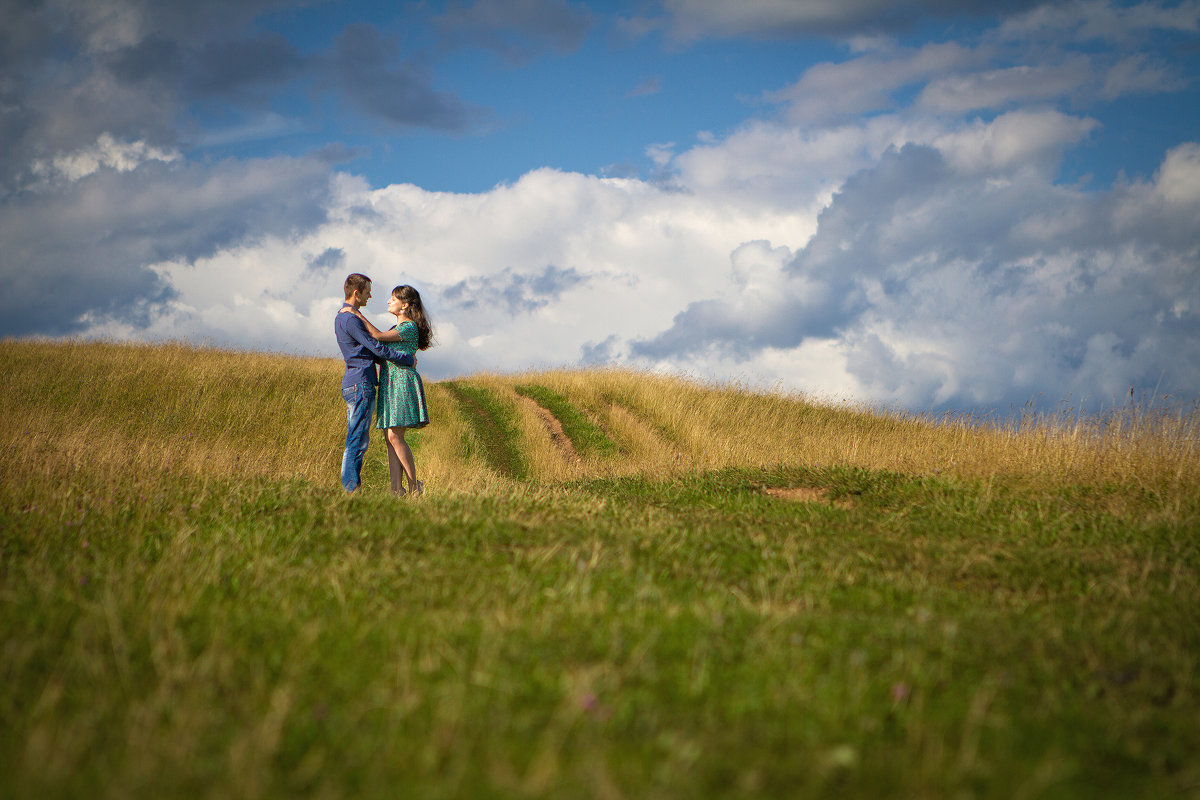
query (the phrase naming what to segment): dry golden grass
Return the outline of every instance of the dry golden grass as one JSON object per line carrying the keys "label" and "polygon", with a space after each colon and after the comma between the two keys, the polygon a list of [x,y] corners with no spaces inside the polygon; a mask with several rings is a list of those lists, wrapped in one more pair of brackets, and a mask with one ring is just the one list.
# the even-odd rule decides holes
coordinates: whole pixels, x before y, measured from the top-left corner
{"label": "dry golden grass", "polygon": [[[420,432],[420,444],[416,453],[418,472],[430,491],[451,491],[467,493],[491,492],[507,485],[507,481],[486,468],[478,459],[464,458],[462,442],[472,437],[471,430],[445,387],[435,382],[426,382],[427,402],[430,410],[431,424]],[[372,435],[372,447],[379,432],[375,430]]]}
{"label": "dry golden grass", "polygon": [[515,414],[523,453],[532,475],[540,482],[558,482],[579,476],[576,466],[553,441],[552,434],[535,404],[515,392],[512,387],[519,382],[512,377],[492,374],[482,374],[471,376],[470,382],[494,393],[502,403],[512,408]]}
{"label": "dry golden grass", "polygon": [[[906,473],[1093,485],[1121,484],[1173,497],[1194,494],[1200,484],[1200,433],[1197,415],[1127,414],[1108,419],[1026,420],[1013,424],[931,419],[814,403],[802,395],[769,393],[620,369],[591,369],[507,375],[477,375],[466,379],[514,411],[520,448],[533,482],[551,484],[578,479],[631,474],[658,476],[735,466],[844,465]],[[339,359],[233,352],[175,344],[147,346],[94,343],[4,342],[0,343],[0,359],[7,376],[1,395],[0,447],[7,465],[43,481],[55,481],[65,464],[120,479],[178,472],[208,477],[259,476],[335,483],[344,439],[344,409],[338,390],[342,366]],[[487,468],[478,456],[476,434],[447,389],[435,381],[426,385],[433,424],[416,434],[419,472],[432,490],[469,493],[514,488],[511,481]],[[512,387],[538,383],[569,399],[614,441],[620,455],[576,457],[564,450],[541,410]],[[382,435],[372,433],[372,454],[382,454]]]}
{"label": "dry golden grass", "polygon": [[7,381],[0,397],[6,413],[0,425],[0,444],[14,460],[50,479],[63,463],[98,471],[152,475],[171,471],[213,476],[262,475],[322,480],[330,462],[340,458],[341,446],[332,432],[339,403],[337,373],[328,359],[220,351],[173,344],[155,347],[88,343],[24,343],[0,342],[0,360],[13,380]]}
{"label": "dry golden grass", "polygon": [[822,406],[801,395],[757,392],[737,386],[708,385],[678,378],[618,370],[587,370],[521,376],[520,381],[542,383],[567,396],[590,413],[619,440],[629,457],[615,471],[652,474],[730,466],[809,465],[843,465],[913,474],[937,473],[975,478],[1012,477],[1086,485],[1129,484],[1172,493],[1193,491],[1200,487],[1200,423],[1196,415],[1128,413],[1108,420],[1025,419],[1014,422],[923,418],[860,408]]}

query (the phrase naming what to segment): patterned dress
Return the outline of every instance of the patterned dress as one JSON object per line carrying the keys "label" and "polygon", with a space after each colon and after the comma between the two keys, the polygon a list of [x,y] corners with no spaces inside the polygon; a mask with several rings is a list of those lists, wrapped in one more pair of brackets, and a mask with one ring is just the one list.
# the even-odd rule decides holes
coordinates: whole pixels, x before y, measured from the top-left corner
{"label": "patterned dress", "polygon": [[[377,428],[382,429],[393,427],[422,428],[429,422],[422,380],[414,367],[401,366],[386,360],[381,367],[377,403]],[[400,338],[398,342],[380,343],[385,347],[401,352],[415,354],[418,348],[418,329],[416,324],[410,321],[404,321],[398,327]]]}

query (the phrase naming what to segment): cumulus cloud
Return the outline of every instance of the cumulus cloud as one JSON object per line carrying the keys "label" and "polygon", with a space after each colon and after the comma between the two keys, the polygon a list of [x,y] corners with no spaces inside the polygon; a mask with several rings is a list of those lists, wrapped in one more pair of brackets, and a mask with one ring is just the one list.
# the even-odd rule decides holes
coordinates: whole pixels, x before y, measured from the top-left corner
{"label": "cumulus cloud", "polygon": [[100,136],[94,145],[73,152],[59,154],[47,160],[35,160],[32,165],[33,174],[50,179],[58,177],[71,181],[76,181],[104,167],[122,172],[127,172],[148,161],[170,162],[179,160],[181,156],[178,151],[161,149],[148,145],[145,141],[129,142],[116,141],[109,133]]}
{"label": "cumulus cloud", "polygon": [[[335,92],[347,101],[342,111],[351,110],[393,126],[459,132],[471,130],[488,118],[488,113],[437,87],[433,71],[417,57],[401,58],[397,41],[364,22],[353,24],[340,33],[329,50],[304,54],[279,33],[252,30],[249,23],[262,13],[290,4],[281,0],[254,2],[146,3],[135,0],[53,0],[43,3],[4,3],[0,40],[0,177],[0,195],[22,190],[45,176],[45,168],[66,152],[79,154],[105,136],[116,142],[140,142],[165,154],[185,144],[210,145],[288,134],[299,127],[272,105],[278,92],[289,89]],[[203,115],[230,120],[225,131],[180,136],[197,104],[203,105]]]}
{"label": "cumulus cloud", "polygon": [[961,172],[972,174],[1003,172],[1020,168],[1039,168],[1051,176],[1058,166],[1063,149],[1079,142],[1098,126],[1097,120],[1069,115],[1054,111],[1013,111],[999,116],[989,123],[978,121],[937,138],[936,143],[943,155]]}
{"label": "cumulus cloud", "polygon": [[[1172,149],[1153,178],[1092,195],[1054,185],[1046,172],[1000,158],[981,170],[956,156],[962,148],[985,153],[996,132],[970,125],[942,139],[890,149],[845,181],[811,229],[788,246],[754,238],[758,230],[797,230],[761,210],[730,219],[718,185],[704,192],[671,192],[647,183],[541,170],[481,195],[431,193],[413,186],[372,187],[343,174],[315,193],[322,219],[302,229],[254,225],[270,233],[205,248],[183,242],[157,253],[128,244],[127,261],[148,266],[127,274],[117,293],[111,268],[98,295],[129,293],[115,308],[84,305],[87,334],[177,339],[333,355],[330,328],[346,271],[365,271],[382,287],[408,282],[421,289],[438,329],[439,347],[422,356],[422,370],[433,379],[477,370],[623,361],[717,377],[750,377],[812,392],[916,407],[1022,403],[1035,395],[1104,398],[1165,379],[1162,388],[1196,392],[1200,300],[1193,276],[1200,236],[1200,144]],[[106,169],[79,182],[137,176],[143,169],[169,173],[169,165],[146,164],[128,174]],[[369,310],[380,324],[391,324],[378,302]],[[1043,137],[1043,149],[1062,147],[1062,137]]]}
{"label": "cumulus cloud", "polygon": [[[1108,193],[1088,195],[1053,185],[1045,173],[995,163],[989,175],[958,166],[952,156],[932,146],[913,145],[887,153],[875,166],[849,179],[821,217],[815,237],[794,255],[762,242],[734,252],[731,272],[741,291],[690,304],[661,334],[632,343],[632,352],[657,364],[706,356],[728,363],[769,355],[774,357],[833,342],[858,390],[877,401],[913,406],[1019,405],[1040,395],[1051,403],[1070,395],[1105,402],[1137,385],[1194,396],[1200,389],[1200,286],[1195,283],[1195,265],[1200,254],[1200,194],[1191,182],[1200,175],[1199,147],[1192,143],[1171,150],[1153,181],[1120,186]],[[955,145],[974,135],[986,151],[987,129],[963,131]]]}
{"label": "cumulus cloud", "polygon": [[167,148],[175,142],[174,122],[183,96],[204,94],[232,99],[256,86],[275,84],[298,75],[304,60],[283,38],[275,34],[243,35],[248,23],[263,12],[284,4],[275,0],[239,2],[224,0],[208,3],[146,3],[135,0],[51,0],[43,3],[4,2],[0,30],[0,133],[6,145],[0,153],[0,191],[19,187],[30,163],[58,152],[80,150],[106,133],[118,140],[148,142],[152,147]]}
{"label": "cumulus cloud", "polygon": [[[1010,26],[967,41],[903,48],[876,34],[902,24],[906,13],[957,15],[976,7],[948,0],[911,4],[670,1],[659,21],[680,38],[828,33],[852,37],[852,57],[814,66],[768,97],[781,113],[687,143],[648,144],[651,178],[614,178],[539,168],[480,193],[436,192],[405,184],[375,187],[335,165],[361,153],[337,144],[302,158],[207,162],[190,158],[177,130],[179,110],[198,98],[220,109],[230,126],[192,142],[229,142],[294,130],[296,122],[267,106],[269,93],[287,85],[337,93],[349,110],[399,129],[470,132],[489,115],[439,87],[429,63],[374,26],[358,23],[335,35],[330,50],[301,53],[283,39],[243,27],[268,5],[213,4],[224,25],[212,26],[187,4],[57,0],[40,6],[18,5],[0,36],[0,131],[5,141],[0,217],[0,335],[71,333],[147,340],[182,338],[240,347],[336,356],[331,331],[346,272],[366,272],[382,290],[403,282],[420,288],[437,327],[439,348],[422,355],[422,371],[433,379],[473,371],[616,361],[916,407],[1022,403],[1032,395],[1109,397],[1133,384],[1200,393],[1197,265],[1200,261],[1200,144],[1167,149],[1155,175],[1090,192],[1054,183],[1065,153],[1102,130],[1089,103],[1179,87],[1182,78],[1132,38],[1119,51],[1096,43],[1116,24],[1186,30],[1195,4],[1115,9],[1106,4],[1067,3],[1019,16],[1013,25],[1070,35],[1047,55],[1012,39]],[[451,4],[436,18],[445,42],[488,47],[512,59],[575,48],[591,23],[578,5],[560,0]],[[57,288],[49,307],[29,302],[49,283]],[[380,290],[368,312],[389,325]]]}
{"label": "cumulus cloud", "polygon": [[[422,356],[422,370],[432,378],[477,371],[616,361],[786,386],[833,397],[852,397],[912,407],[1021,404],[1037,395],[1051,402],[1071,394],[1101,402],[1135,385],[1194,393],[1200,389],[1200,295],[1194,280],[1200,237],[1200,144],[1169,150],[1154,178],[1091,194],[1053,184],[1054,155],[1088,131],[1090,121],[1053,112],[1011,112],[990,122],[919,131],[921,140],[888,146],[905,130],[900,120],[879,118],[840,164],[846,170],[826,207],[799,214],[785,195],[757,206],[727,202],[739,188],[735,173],[701,173],[680,153],[679,188],[541,169],[482,194],[436,193],[405,184],[374,189],[359,179],[337,174],[321,193],[323,219],[301,229],[281,229],[204,252],[177,246],[179,256],[153,261],[139,254],[158,288],[153,315],[131,321],[113,313],[90,318],[89,335],[177,337],[279,350],[333,354],[329,321],[340,302],[345,272],[364,271],[383,287],[409,282],[421,290],[438,330],[439,347]],[[776,167],[801,176],[805,161],[799,157]],[[367,309],[381,325],[391,324],[379,302]],[[720,159],[718,142],[704,145],[704,159]],[[806,158],[817,162],[822,145],[810,143]]]}
{"label": "cumulus cloud", "polygon": [[[1200,146],[1195,143],[1187,143],[1174,148],[1169,152],[1152,185],[1152,192],[1156,199],[1160,199],[1163,212],[1174,210],[1185,214],[1188,209],[1200,206]],[[1153,204],[1159,208],[1159,201]]]}
{"label": "cumulus cloud", "polygon": [[911,142],[928,143],[949,132],[944,122],[893,114],[876,116],[864,121],[839,123],[823,127],[782,124],[776,121],[751,121],[721,140],[701,143],[674,157],[670,163],[680,184],[691,190],[720,196],[729,204],[745,208],[791,208],[796,212],[788,221],[789,229],[762,227],[760,237],[793,246],[802,244],[813,232],[813,221],[846,177],[875,163],[889,148],[897,148]]}
{"label": "cumulus cloud", "polygon": [[[131,322],[113,314],[95,320],[85,334],[150,339],[179,337],[244,347],[334,355],[330,321],[340,303],[344,274],[354,270],[370,275],[380,288],[408,282],[421,290],[438,332],[439,347],[423,357],[423,372],[434,378],[482,369],[501,370],[579,363],[589,345],[617,335],[620,353],[625,339],[648,336],[668,325],[680,302],[696,301],[726,279],[728,253],[760,229],[789,230],[794,211],[730,210],[719,195],[703,197],[631,179],[604,179],[542,168],[483,194],[438,193],[405,184],[373,189],[357,178],[336,174],[322,200],[323,222],[299,229],[280,229],[205,253],[190,252],[156,261],[138,257],[166,293],[157,300],[153,318]],[[380,324],[391,324],[377,300],[368,309]]]}
{"label": "cumulus cloud", "polygon": [[[129,170],[121,164],[100,166],[75,180],[48,186],[0,205],[0,316],[0,335],[80,333],[111,317],[126,318],[133,331],[150,323],[151,306],[175,296],[175,288],[152,268],[163,259],[179,259],[187,263],[262,237],[289,235],[323,221],[330,177],[329,166],[315,159],[278,159],[246,162],[226,162],[209,167],[148,160]],[[43,294],[46,286],[56,287],[50,304],[30,303],[30,298]],[[85,159],[66,157],[66,164],[77,164]]]}
{"label": "cumulus cloud", "polygon": [[871,53],[839,63],[825,62],[808,68],[794,84],[766,95],[768,101],[785,105],[788,118],[794,122],[806,123],[821,122],[891,107],[895,104],[892,93],[899,89],[922,82],[947,71],[959,70],[979,61],[978,56],[957,43],[927,44],[917,50],[903,49],[881,53]]}

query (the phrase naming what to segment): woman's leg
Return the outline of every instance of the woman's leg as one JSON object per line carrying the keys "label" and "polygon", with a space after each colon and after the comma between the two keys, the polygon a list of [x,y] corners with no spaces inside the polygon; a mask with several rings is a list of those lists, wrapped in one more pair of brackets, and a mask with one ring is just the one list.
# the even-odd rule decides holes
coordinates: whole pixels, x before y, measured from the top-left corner
{"label": "woman's leg", "polygon": [[415,463],[411,450],[404,437],[406,428],[402,427],[395,427],[387,429],[387,436],[391,449],[396,453],[399,463],[403,468],[408,480],[408,492],[414,496],[419,496],[423,490],[423,485],[417,478]]}
{"label": "woman's leg", "polygon": [[393,446],[392,433],[392,429],[388,429],[385,433],[385,441],[388,457],[389,474],[392,493],[405,494],[402,481],[403,470],[400,459]]}

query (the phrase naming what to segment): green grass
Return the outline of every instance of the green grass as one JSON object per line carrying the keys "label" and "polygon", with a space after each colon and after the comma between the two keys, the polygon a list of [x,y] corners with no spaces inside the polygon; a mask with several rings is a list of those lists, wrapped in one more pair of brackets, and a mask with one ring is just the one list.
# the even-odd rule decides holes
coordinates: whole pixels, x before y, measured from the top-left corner
{"label": "green grass", "polygon": [[490,467],[504,476],[522,481],[529,476],[528,466],[521,450],[515,411],[487,389],[461,381],[451,381],[444,384],[459,405],[473,432],[473,441],[467,444],[468,458],[473,451],[472,445],[478,448],[483,458]]}
{"label": "green grass", "polygon": [[[336,460],[327,456],[318,479],[294,475],[274,450],[260,461],[278,472],[250,475],[233,455],[166,472],[103,459],[104,435],[64,439],[11,412],[29,393],[0,389],[4,442],[0,458],[0,798],[245,797],[826,797],[1013,798],[1200,797],[1200,491],[1126,482],[1031,481],[1027,476],[916,474],[847,465],[784,464],[663,474],[596,475],[563,483],[509,480],[478,491],[433,490],[417,502],[392,497],[382,474],[352,497],[336,486]],[[471,459],[504,461],[477,442],[494,439],[512,452],[521,444],[497,394],[457,380],[429,393],[473,418]],[[229,390],[230,406],[188,421],[163,388],[161,420],[144,423],[165,443],[190,431],[216,449],[228,434],[219,419],[254,418],[252,395]],[[340,436],[335,363],[329,383],[313,378],[313,391],[330,395],[329,419],[307,429],[313,438]],[[93,420],[73,405],[61,435],[115,427],[119,403]],[[423,432],[422,453],[442,452],[437,421]],[[274,420],[249,439],[267,451],[279,435]],[[779,499],[766,489],[815,489],[810,501]],[[31,359],[14,377],[36,383],[40,360]],[[38,458],[21,447],[27,425],[37,437]],[[379,470],[383,447],[375,436],[368,468]],[[92,391],[88,406],[109,409],[107,398]]]}
{"label": "green grass", "polygon": [[618,448],[605,432],[565,397],[547,387],[537,384],[517,384],[513,389],[518,393],[533,400],[553,414],[562,425],[563,431],[579,455],[585,458],[592,455],[603,457],[617,456]]}
{"label": "green grass", "polygon": [[[381,494],[350,498],[302,483],[160,481],[143,500],[140,488],[95,486],[78,474],[75,499],[48,497],[34,510],[4,502],[2,758],[9,794],[44,797],[262,793],[274,797],[300,792],[387,796],[400,784],[421,795],[592,797],[603,779],[627,794],[674,797],[818,794],[936,796],[1180,796],[1198,789],[1196,576],[1200,549],[1192,532],[1115,518],[1072,496],[1004,492],[981,504],[979,486],[832,469],[776,472],[727,470],[674,480],[610,479],[503,497],[450,497],[403,505]],[[855,505],[794,504],[764,496],[763,484],[825,487]]]}

